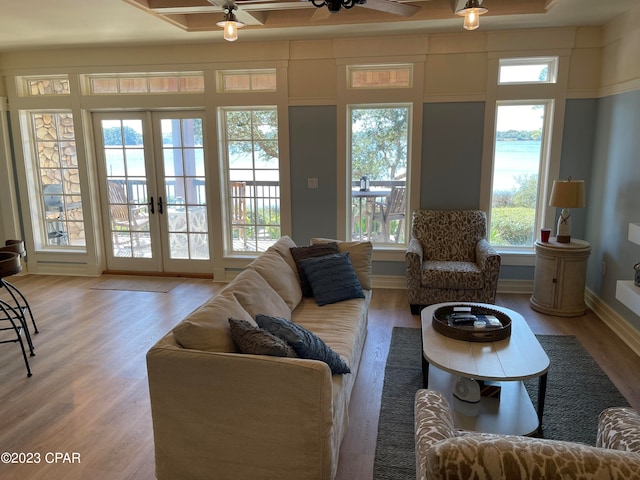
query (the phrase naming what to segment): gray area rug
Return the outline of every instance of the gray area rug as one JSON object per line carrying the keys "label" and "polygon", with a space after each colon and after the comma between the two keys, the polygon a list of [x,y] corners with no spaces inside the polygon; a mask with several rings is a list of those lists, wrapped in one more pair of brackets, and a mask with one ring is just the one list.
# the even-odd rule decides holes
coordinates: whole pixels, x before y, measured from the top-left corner
{"label": "gray area rug", "polygon": [[[541,335],[537,337],[550,359],[551,366],[549,371],[543,425],[543,438],[582,442],[595,445],[598,413],[609,406],[628,406],[628,403],[593,359],[574,336]],[[414,416],[413,412],[415,392],[422,387],[421,360],[421,329],[394,327],[385,372],[374,467],[374,480],[415,480]],[[537,394],[538,380],[524,382],[535,406],[537,404]]]}

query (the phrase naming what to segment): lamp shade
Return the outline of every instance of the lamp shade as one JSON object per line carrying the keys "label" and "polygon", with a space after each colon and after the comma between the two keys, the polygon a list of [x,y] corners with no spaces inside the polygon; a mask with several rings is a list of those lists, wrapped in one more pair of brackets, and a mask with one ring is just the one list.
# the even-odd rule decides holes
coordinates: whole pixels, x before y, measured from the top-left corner
{"label": "lamp shade", "polygon": [[561,208],[583,208],[585,205],[584,184],[584,180],[573,180],[569,178],[567,181],[559,180],[554,181],[549,202],[549,206]]}

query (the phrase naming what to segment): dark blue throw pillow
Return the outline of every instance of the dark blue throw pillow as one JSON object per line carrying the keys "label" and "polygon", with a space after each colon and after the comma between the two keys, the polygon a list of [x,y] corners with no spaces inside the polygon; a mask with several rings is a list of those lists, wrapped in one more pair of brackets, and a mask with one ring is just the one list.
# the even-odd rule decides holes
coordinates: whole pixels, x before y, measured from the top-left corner
{"label": "dark blue throw pillow", "polygon": [[327,345],[318,337],[298,324],[282,318],[259,314],[254,318],[259,327],[287,342],[293,349],[299,358],[318,360],[327,363],[333,374],[343,374],[350,373],[350,369],[340,356]]}
{"label": "dark blue throw pillow", "polygon": [[319,257],[305,259],[301,261],[305,274],[311,286],[314,297],[318,305],[322,306],[354,298],[365,298],[361,285],[354,270],[350,260],[349,253],[344,253],[332,254]]}
{"label": "dark blue throw pillow", "polygon": [[323,256],[330,254],[339,253],[337,242],[331,242],[327,243],[320,243],[307,246],[293,247],[289,249],[293,257],[297,267],[303,296],[308,297],[314,296],[312,290],[301,263],[305,259]]}

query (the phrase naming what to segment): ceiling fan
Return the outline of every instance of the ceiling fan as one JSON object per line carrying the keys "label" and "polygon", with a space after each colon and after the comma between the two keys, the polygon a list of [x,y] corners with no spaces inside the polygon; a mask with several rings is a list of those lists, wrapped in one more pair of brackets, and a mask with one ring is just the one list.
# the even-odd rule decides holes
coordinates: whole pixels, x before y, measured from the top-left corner
{"label": "ceiling fan", "polygon": [[311,2],[317,9],[326,6],[329,13],[337,13],[343,9],[350,9],[357,5],[367,8],[406,17],[411,16],[421,9],[420,7],[408,4],[396,2],[392,0],[304,0]]}

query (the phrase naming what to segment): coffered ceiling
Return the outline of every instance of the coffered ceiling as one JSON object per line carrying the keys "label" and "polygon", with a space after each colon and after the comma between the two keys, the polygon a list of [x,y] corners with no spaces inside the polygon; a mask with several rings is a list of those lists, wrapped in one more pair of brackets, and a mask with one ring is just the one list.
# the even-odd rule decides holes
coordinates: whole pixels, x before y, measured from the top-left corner
{"label": "coffered ceiling", "polygon": [[[4,25],[0,32],[0,52],[33,49],[92,46],[171,45],[194,43],[223,43],[221,28],[214,25],[223,18],[222,10],[229,0],[0,0],[0,10]],[[454,12],[464,6],[465,0],[367,0],[367,5],[358,5],[331,15],[326,7],[317,8],[308,0],[235,0],[237,18],[248,25],[241,30],[239,42],[328,38],[371,35],[398,35],[455,31],[462,31],[462,19]],[[484,0],[483,5],[490,11],[481,17],[480,30],[602,25],[638,5],[638,0]]]}

